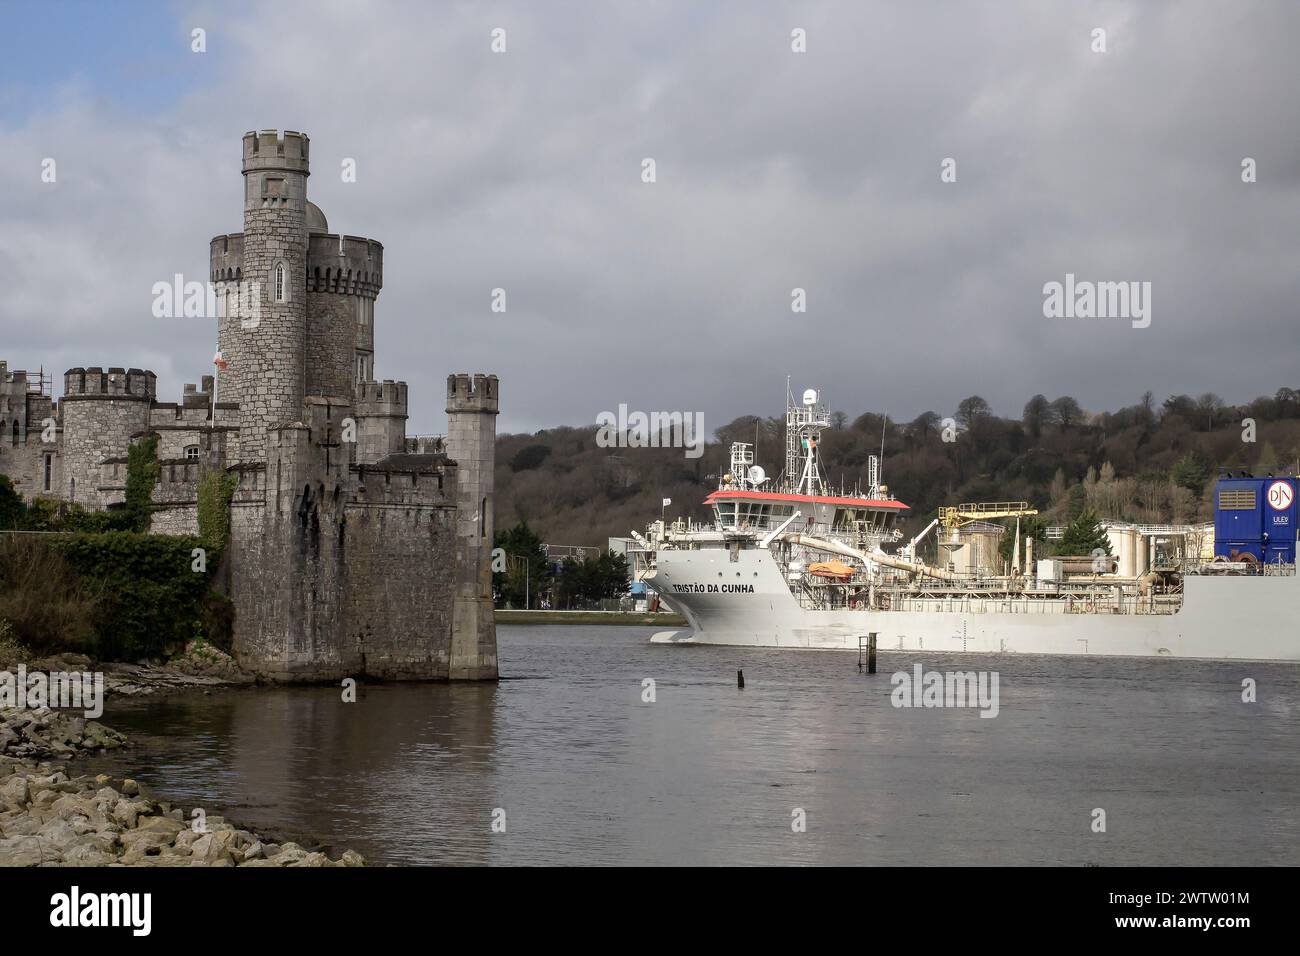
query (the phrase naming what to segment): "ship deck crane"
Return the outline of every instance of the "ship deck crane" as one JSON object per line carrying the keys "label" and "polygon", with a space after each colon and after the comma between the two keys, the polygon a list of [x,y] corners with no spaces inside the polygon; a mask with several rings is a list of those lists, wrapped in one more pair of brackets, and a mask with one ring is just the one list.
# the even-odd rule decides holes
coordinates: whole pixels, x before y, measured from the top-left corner
{"label": "ship deck crane", "polygon": [[946,531],[954,531],[976,521],[985,521],[1003,518],[1019,517],[1036,515],[1040,512],[1026,501],[966,503],[951,507],[940,507],[938,520]]}

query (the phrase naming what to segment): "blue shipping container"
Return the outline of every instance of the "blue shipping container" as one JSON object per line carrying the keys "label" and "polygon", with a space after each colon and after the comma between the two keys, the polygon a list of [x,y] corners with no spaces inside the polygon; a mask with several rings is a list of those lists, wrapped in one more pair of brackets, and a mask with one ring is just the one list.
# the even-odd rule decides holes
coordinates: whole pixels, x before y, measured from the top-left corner
{"label": "blue shipping container", "polygon": [[1258,562],[1295,564],[1297,532],[1297,478],[1266,478],[1221,478],[1216,483],[1214,500],[1215,524],[1215,555],[1238,560],[1249,554]]}

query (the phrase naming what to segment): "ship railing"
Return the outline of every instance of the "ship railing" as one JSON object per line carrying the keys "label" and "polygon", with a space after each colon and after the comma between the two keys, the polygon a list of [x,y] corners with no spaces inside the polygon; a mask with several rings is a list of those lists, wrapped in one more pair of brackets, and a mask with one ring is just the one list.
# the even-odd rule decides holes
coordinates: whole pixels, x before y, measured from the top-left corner
{"label": "ship railing", "polygon": [[1297,565],[1277,562],[1268,563],[1239,561],[1205,561],[1186,569],[1187,574],[1202,576],[1294,576],[1297,572]]}
{"label": "ship railing", "polygon": [[1182,603],[1181,594],[1142,595],[1128,592],[1118,598],[1110,588],[1040,592],[1032,590],[1005,594],[971,591],[958,593],[939,590],[906,591],[891,589],[876,590],[877,603],[882,609],[896,611],[984,614],[1039,614],[1156,615],[1177,613]]}

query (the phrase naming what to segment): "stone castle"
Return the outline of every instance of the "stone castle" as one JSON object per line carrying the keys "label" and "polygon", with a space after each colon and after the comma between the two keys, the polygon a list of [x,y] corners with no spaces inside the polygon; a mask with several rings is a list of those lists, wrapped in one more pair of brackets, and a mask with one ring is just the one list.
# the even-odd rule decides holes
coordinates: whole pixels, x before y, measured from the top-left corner
{"label": "stone castle", "polygon": [[209,277],[218,302],[218,371],[185,388],[180,404],[157,401],[155,374],[135,368],[72,368],[65,373],[63,396],[55,403],[46,381],[0,363],[0,470],[23,496],[51,498],[93,509],[121,507],[125,499],[128,448],[135,438],[156,434],[162,475],[153,492],[155,533],[198,533],[198,481],[213,468],[235,477],[230,534],[222,576],[235,608],[233,653],[244,667],[277,680],[327,680],[364,676],[382,679],[496,679],[497,659],[491,592],[495,418],[498,412],[498,379],[492,375],[451,374],[447,381],[448,432],[444,439],[407,437],[408,384],[374,380],[374,304],[383,284],[383,247],[375,240],[329,233],[326,217],[307,197],[309,138],[297,132],[262,131],[243,135],[244,231],[211,240]]}

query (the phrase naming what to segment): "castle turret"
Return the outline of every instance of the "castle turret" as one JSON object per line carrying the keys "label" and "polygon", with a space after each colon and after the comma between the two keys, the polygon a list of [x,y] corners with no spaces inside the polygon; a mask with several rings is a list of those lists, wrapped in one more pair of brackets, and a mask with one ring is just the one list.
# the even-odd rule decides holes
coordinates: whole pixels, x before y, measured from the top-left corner
{"label": "castle turret", "polygon": [[156,396],[156,377],[153,372],[136,369],[111,368],[106,371],[100,367],[84,368],[68,369],[64,376],[64,394],[60,404],[64,435],[62,479],[64,499],[94,510],[115,502],[119,496],[104,486],[101,461],[120,455],[130,445],[131,436],[150,428],[150,407]]}
{"label": "castle turret", "polygon": [[[382,285],[383,245],[377,241],[360,237],[311,232],[308,248],[307,277],[308,320],[307,333],[308,348],[307,383],[308,394],[351,401],[357,383],[372,381],[375,376],[374,349],[374,305]],[[323,215],[317,215],[317,225],[323,224]]]}
{"label": "castle turret", "polygon": [[407,383],[386,380],[382,382],[363,382],[358,385],[355,407],[356,431],[356,464],[373,464],[392,454],[404,453],[405,449],[405,426],[408,415]]}
{"label": "castle turret", "polygon": [[[306,391],[306,279],[308,239],[306,181],[309,174],[309,138],[302,133],[270,131],[245,133],[243,140],[244,230],[238,249],[239,264],[233,289],[239,296],[238,308],[231,308],[231,283],[223,284],[227,313],[219,321],[219,346],[227,369],[218,373],[221,398],[239,402],[239,460],[252,461],[265,459],[268,425],[299,420]],[[216,242],[221,241],[223,257],[232,254],[230,236],[214,240],[213,273],[221,270]]]}
{"label": "castle turret", "polygon": [[448,423],[447,452],[457,463],[457,491],[456,576],[449,669],[450,679],[491,680],[498,677],[497,649],[491,585],[491,554],[494,536],[494,494],[495,418],[498,413],[498,380],[496,376],[457,374],[448,377],[447,404]]}

